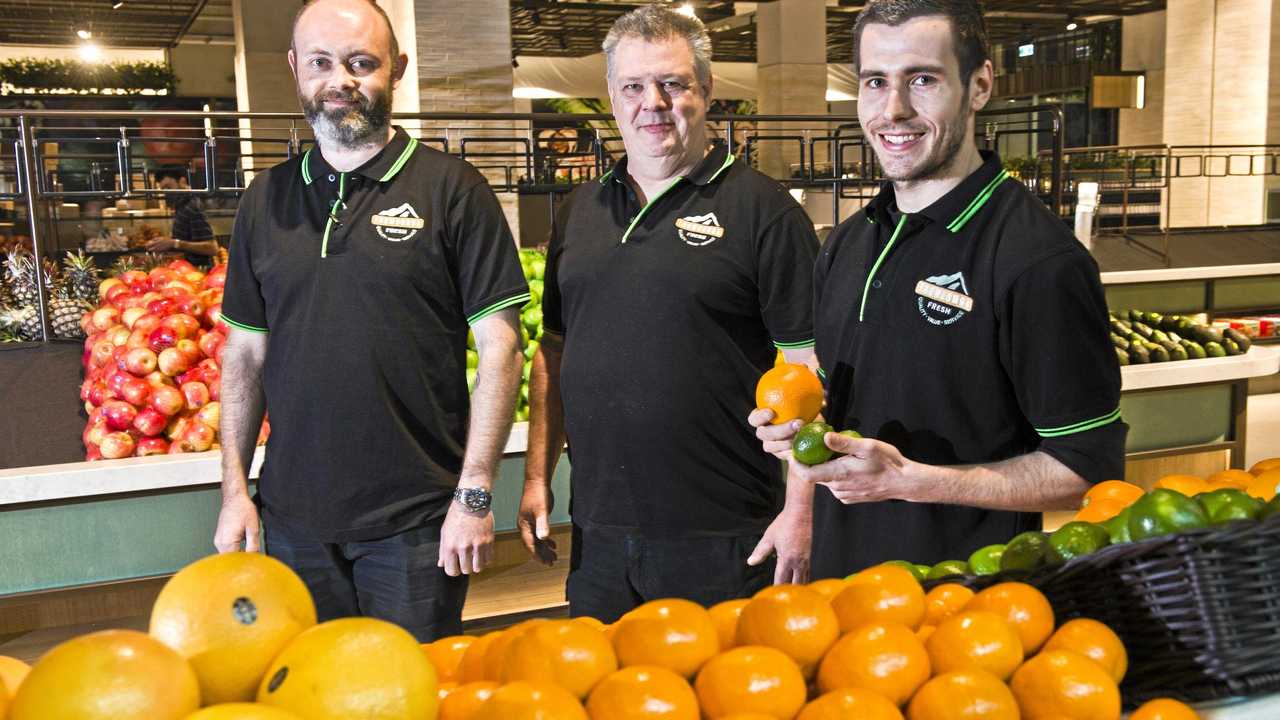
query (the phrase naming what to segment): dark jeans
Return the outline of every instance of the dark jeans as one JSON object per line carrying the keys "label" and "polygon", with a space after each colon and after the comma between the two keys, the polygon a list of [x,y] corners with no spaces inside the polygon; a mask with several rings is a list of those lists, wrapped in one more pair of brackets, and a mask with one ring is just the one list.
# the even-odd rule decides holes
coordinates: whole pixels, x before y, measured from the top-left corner
{"label": "dark jeans", "polygon": [[758,566],[747,566],[746,561],[761,537],[760,533],[734,537],[652,538],[626,532],[581,528],[573,527],[571,563],[566,592],[571,617],[589,616],[610,624],[626,612],[648,601],[666,598],[688,599],[708,607],[725,600],[749,597],[772,583],[775,563],[773,558]]}
{"label": "dark jeans", "polygon": [[320,621],[352,616],[368,616],[393,622],[407,630],[423,643],[462,632],[461,614],[468,586],[467,576],[450,577],[437,565],[439,548],[439,525],[424,526],[382,539],[358,542],[326,543],[289,535],[280,528],[266,525],[264,548],[267,554],[285,563],[300,576],[312,594]]}

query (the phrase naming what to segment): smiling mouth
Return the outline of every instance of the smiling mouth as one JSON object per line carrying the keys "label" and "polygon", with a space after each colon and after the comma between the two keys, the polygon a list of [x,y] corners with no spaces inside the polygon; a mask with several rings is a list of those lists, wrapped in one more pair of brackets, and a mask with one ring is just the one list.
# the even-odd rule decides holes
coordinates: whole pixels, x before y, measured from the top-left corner
{"label": "smiling mouth", "polygon": [[887,146],[894,148],[904,147],[912,145],[922,137],[924,133],[919,132],[913,133],[897,133],[895,134],[881,133],[879,135],[883,143]]}

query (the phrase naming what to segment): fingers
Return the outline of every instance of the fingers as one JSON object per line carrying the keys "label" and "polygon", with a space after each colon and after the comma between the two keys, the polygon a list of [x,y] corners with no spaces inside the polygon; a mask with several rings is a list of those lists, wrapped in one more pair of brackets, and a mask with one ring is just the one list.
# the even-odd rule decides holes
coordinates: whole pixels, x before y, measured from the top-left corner
{"label": "fingers", "polygon": [[441,547],[440,558],[438,562],[438,567],[442,567],[447,575],[451,577],[456,577],[461,574],[459,563],[459,554],[455,549],[448,545],[442,543]]}
{"label": "fingers", "polygon": [[773,410],[764,408],[756,408],[748,415],[748,421],[751,426],[759,428],[767,425],[772,421],[775,416]]}
{"label": "fingers", "polygon": [[535,515],[535,531],[536,537],[540,540],[547,540],[550,536],[550,531],[548,518],[546,512]]}
{"label": "fingers", "polygon": [[790,422],[778,425],[767,425],[756,427],[756,435],[759,440],[766,442],[773,442],[788,441],[805,425],[802,421],[797,419]]}
{"label": "fingers", "polygon": [[531,555],[536,555],[536,542],[535,531],[529,524],[526,517],[521,516],[518,521],[518,525],[522,542],[527,552]]}
{"label": "fingers", "polygon": [[829,432],[824,437],[824,444],[830,449],[839,453],[864,457],[877,441],[865,438],[853,438],[839,433]]}
{"label": "fingers", "polygon": [[260,552],[260,529],[256,519],[245,527],[245,552]]}
{"label": "fingers", "polygon": [[757,566],[763,563],[773,554],[775,547],[771,538],[766,534],[758,543],[748,558],[746,563],[750,566]]}

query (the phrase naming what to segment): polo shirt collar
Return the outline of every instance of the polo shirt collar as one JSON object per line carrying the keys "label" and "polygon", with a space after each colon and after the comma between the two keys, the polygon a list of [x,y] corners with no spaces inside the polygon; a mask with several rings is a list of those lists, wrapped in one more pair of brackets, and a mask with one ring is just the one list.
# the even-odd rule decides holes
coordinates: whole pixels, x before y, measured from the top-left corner
{"label": "polo shirt collar", "polygon": [[[376,181],[383,182],[393,179],[405,165],[416,149],[419,143],[416,139],[409,136],[402,127],[396,126],[392,137],[388,144],[373,157],[352,172],[357,173]],[[324,159],[317,145],[307,150],[302,159],[301,171],[304,182],[309,185],[317,178],[335,172]]]}
{"label": "polo shirt collar", "polygon": [[[982,165],[953,189],[930,205],[914,215],[923,217],[932,222],[943,225],[953,233],[959,232],[969,220],[979,212],[999,185],[1010,176],[1003,166],[997,154],[991,151],[979,150],[983,161]],[[866,214],[869,221],[892,226],[892,221],[888,209],[896,204],[893,183],[885,182],[877,195],[866,207]]]}
{"label": "polo shirt collar", "polygon": [[[727,146],[722,143],[716,145],[691,171],[682,177],[695,185],[706,186],[718,179],[735,162],[735,156],[729,153]],[[599,180],[600,184],[617,183],[624,183],[627,175],[627,157],[624,155],[611,170],[604,174]]]}

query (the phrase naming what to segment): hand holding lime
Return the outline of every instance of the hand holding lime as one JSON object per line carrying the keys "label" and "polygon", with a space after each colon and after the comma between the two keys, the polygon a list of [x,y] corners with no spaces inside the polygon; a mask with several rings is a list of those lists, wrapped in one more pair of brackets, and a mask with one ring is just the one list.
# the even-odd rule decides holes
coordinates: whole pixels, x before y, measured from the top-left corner
{"label": "hand holding lime", "polygon": [[831,425],[821,422],[812,422],[801,428],[794,437],[792,443],[793,456],[797,462],[809,466],[821,464],[828,461],[834,456],[834,452],[825,445],[825,434],[835,431]]}

